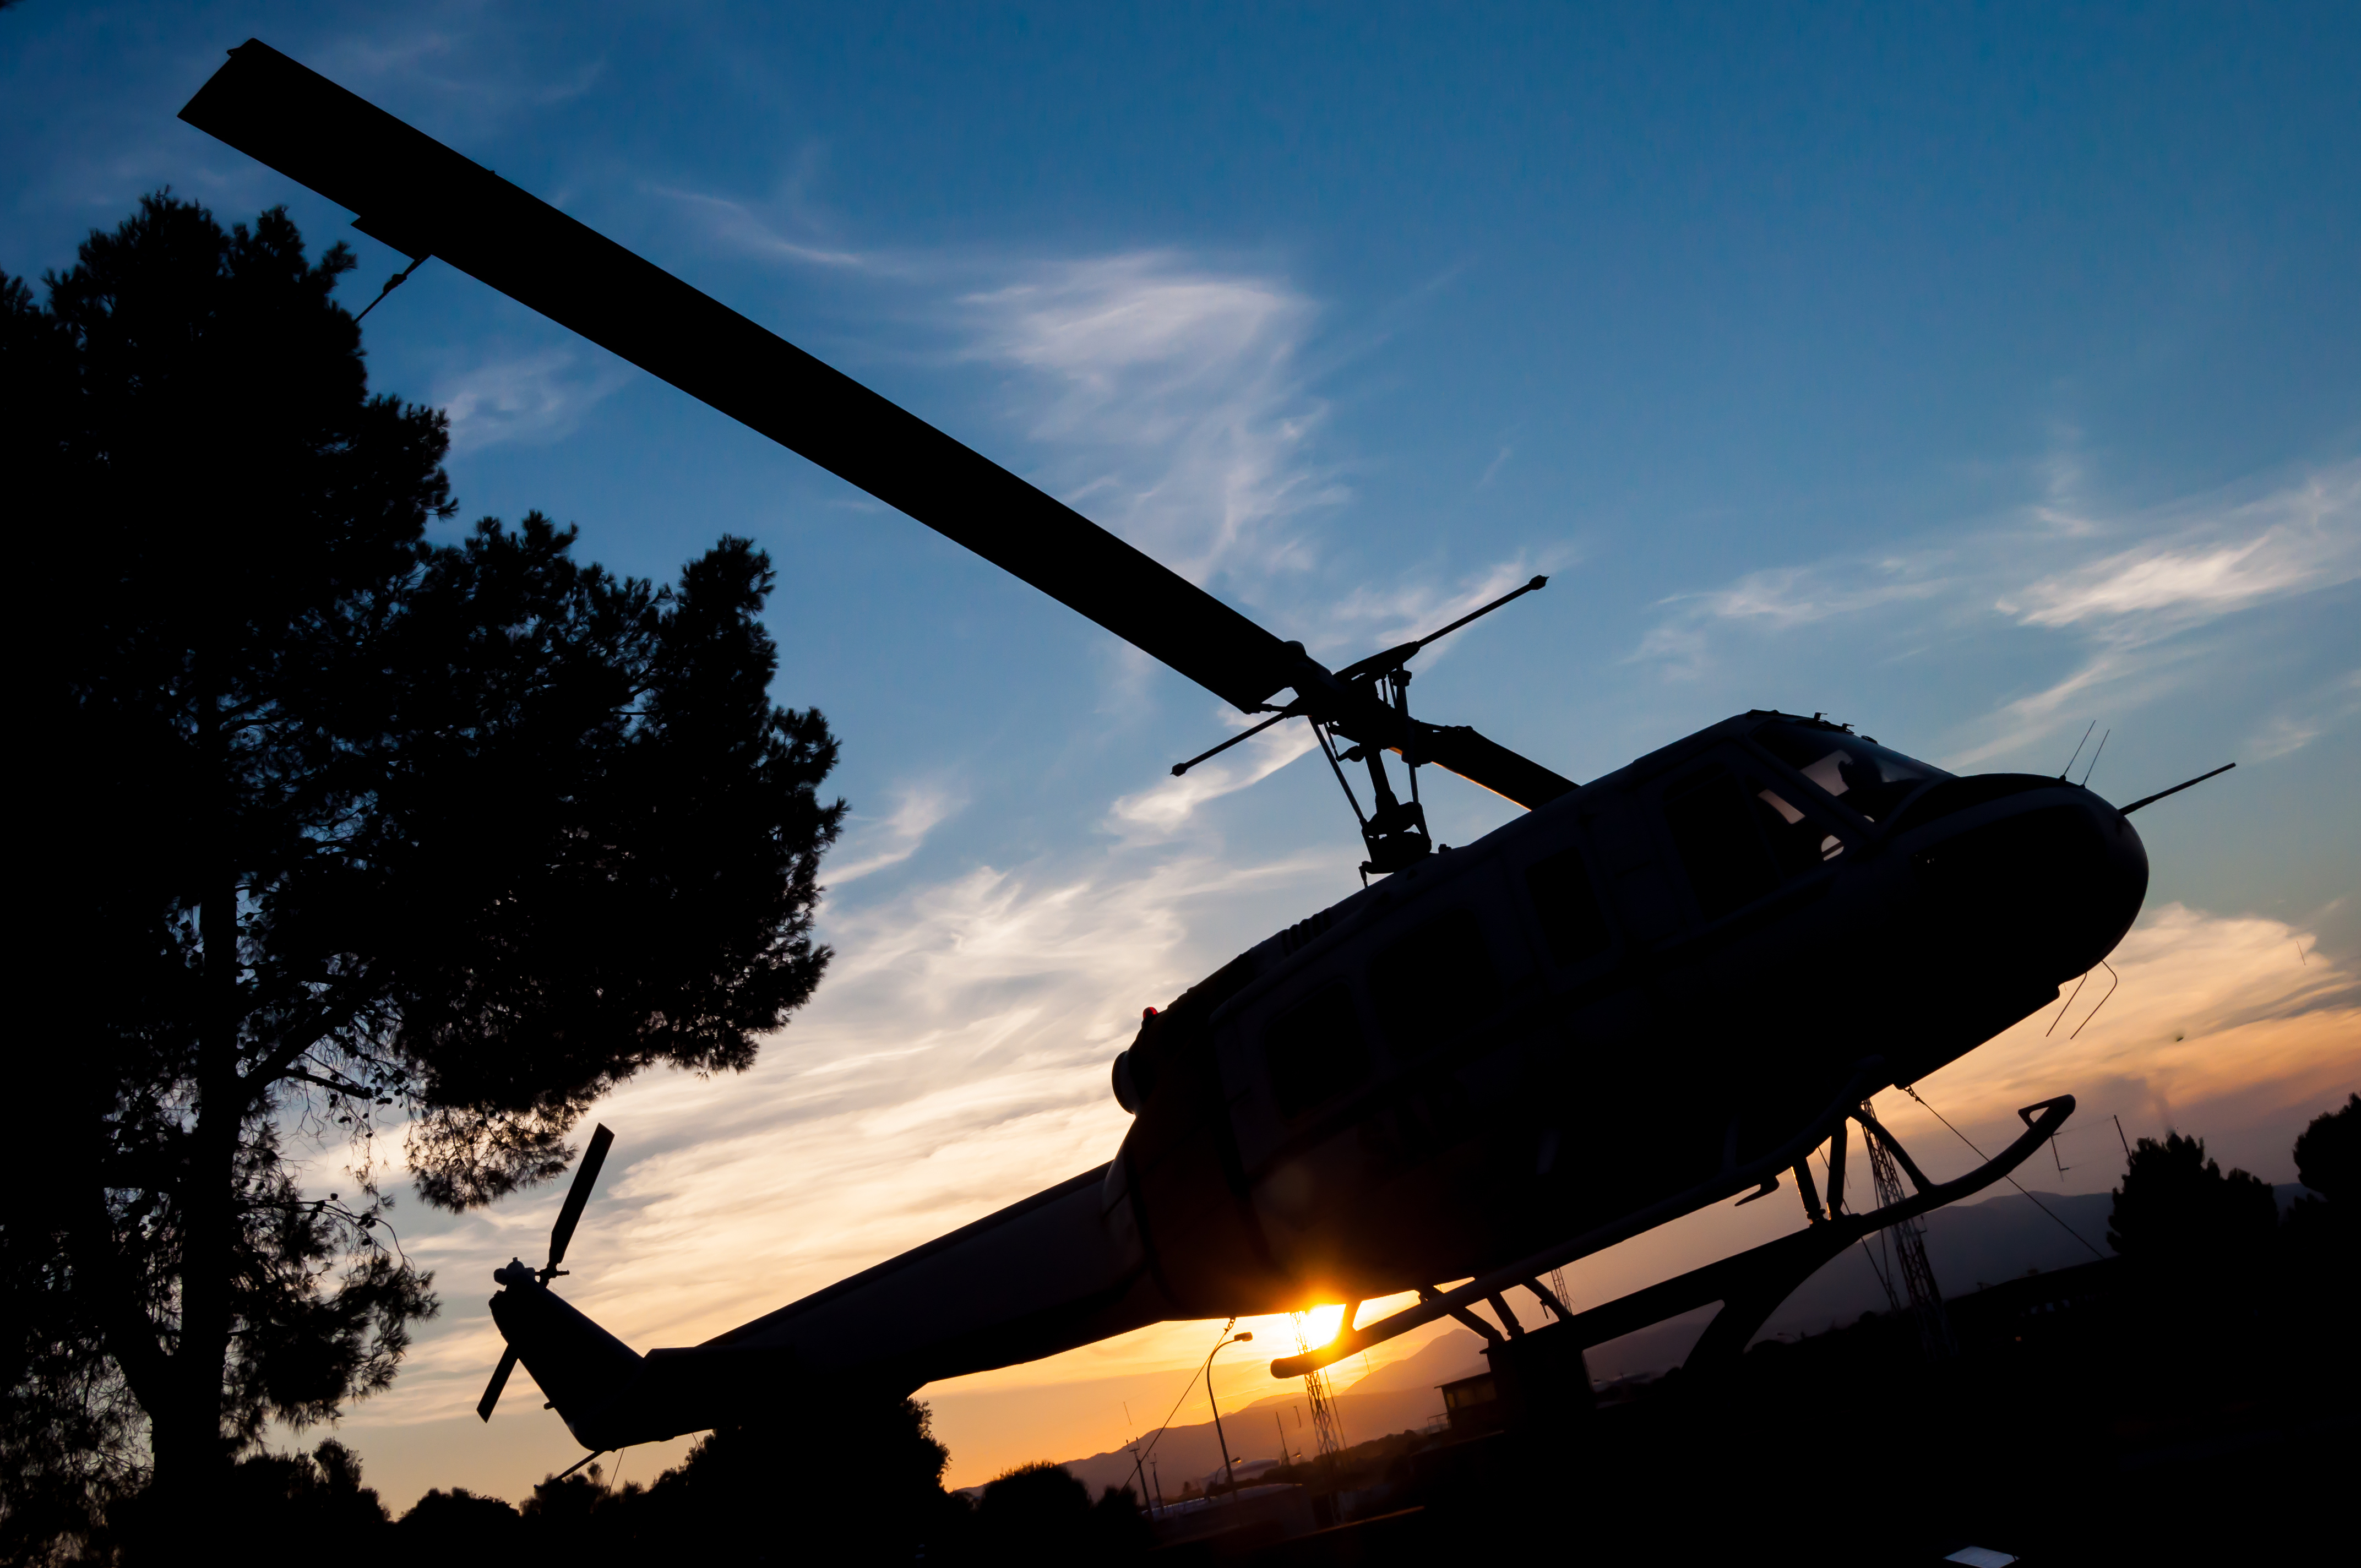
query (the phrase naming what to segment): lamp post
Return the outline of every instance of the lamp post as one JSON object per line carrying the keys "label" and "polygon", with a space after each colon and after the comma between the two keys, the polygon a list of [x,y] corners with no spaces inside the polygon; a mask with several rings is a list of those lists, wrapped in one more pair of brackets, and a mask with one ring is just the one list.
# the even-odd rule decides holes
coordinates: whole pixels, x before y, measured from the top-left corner
{"label": "lamp post", "polygon": [[1252,1341],[1253,1335],[1250,1331],[1244,1331],[1219,1342],[1209,1354],[1203,1370],[1207,1388],[1209,1406],[1212,1409],[1217,1436],[1224,1455],[1225,1477],[1232,1489],[1232,1500],[1235,1501],[1235,1488],[1234,1468],[1222,1427],[1210,1374],[1212,1363],[1220,1349],[1230,1344]]}

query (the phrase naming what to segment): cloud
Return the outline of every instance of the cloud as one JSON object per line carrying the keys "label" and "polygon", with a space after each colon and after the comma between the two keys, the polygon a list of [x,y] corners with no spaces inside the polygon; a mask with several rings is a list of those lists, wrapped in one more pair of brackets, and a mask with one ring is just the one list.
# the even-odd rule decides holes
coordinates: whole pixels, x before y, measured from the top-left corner
{"label": "cloud", "polygon": [[906,786],[897,792],[897,806],[883,819],[852,818],[852,830],[826,867],[827,885],[834,890],[911,858],[933,828],[958,812],[965,802],[946,790],[933,786]]}
{"label": "cloud", "polygon": [[826,268],[857,269],[873,265],[873,259],[850,250],[804,243],[785,236],[745,203],[684,189],[651,185],[649,192],[692,207],[703,217],[713,238],[755,256]]}
{"label": "cloud", "polygon": [[2000,600],[1998,608],[2029,625],[2061,627],[2089,622],[2105,624],[2118,635],[2149,636],[2292,593],[2313,590],[2361,577],[2361,466],[2357,465],[2211,516],[2202,516],[2172,532],[2030,584]]}
{"label": "cloud", "polygon": [[[1979,764],[2067,725],[2070,700],[2086,711],[2100,698],[2120,712],[2156,700],[2186,684],[2191,672],[2224,663],[2219,647],[2206,647],[2190,635],[2238,612],[2338,586],[2361,576],[2361,464],[2348,464],[2243,503],[2207,498],[2074,534],[2078,541],[2146,531],[2150,536],[2130,547],[2042,576],[1995,597],[1993,607],[2023,626],[2079,633],[2086,648],[2079,665],[2051,685],[2004,704],[1993,715],[1983,739],[1954,758],[1960,765]],[[2333,699],[2313,701],[2301,716],[2282,708],[2281,723],[2261,735],[2256,761],[2295,751],[2355,709]]]}
{"label": "cloud", "polygon": [[2282,706],[2265,718],[2242,747],[2243,753],[2259,762],[2291,753],[2341,724],[2361,715],[2361,669],[2356,669]]}
{"label": "cloud", "polygon": [[[2067,496],[2080,477],[2070,466],[2048,472],[2044,496],[2010,514],[1904,551],[1756,568],[1724,587],[1672,596],[1630,656],[1675,679],[1697,679],[1717,664],[1719,650],[1739,637],[1774,637],[1847,620],[1846,646],[1878,660],[1924,649],[1928,634],[1978,639],[1997,656],[2054,661],[2056,643],[2023,640],[2068,638],[2072,664],[2037,687],[1997,703],[1947,759],[1967,767],[2042,739],[2103,703],[2119,714],[2236,662],[2200,638],[2270,636],[2268,624],[2235,630],[2224,622],[2240,611],[2289,601],[2361,578],[2361,462],[2346,461],[2255,494],[2216,493],[2107,518]],[[2333,696],[2289,706],[2262,750],[2281,755],[2350,715],[2349,703]]]}
{"label": "cloud", "polygon": [[552,349],[530,355],[489,361],[444,378],[435,384],[432,399],[449,415],[453,450],[466,452],[512,442],[540,444],[556,442],[572,433],[589,409],[628,383],[631,372],[603,356],[587,367],[572,350]]}
{"label": "cloud", "polygon": [[1711,627],[1716,622],[1750,624],[1775,633],[1840,617],[1858,615],[1898,602],[1938,598],[1949,590],[1941,573],[1948,557],[1936,552],[1915,555],[1758,569],[1720,589],[1672,596],[1660,603],[1675,611],[1649,630],[1627,662],[1657,663],[1671,675],[1692,678],[1708,663]]}
{"label": "cloud", "polygon": [[[2314,1102],[2361,1083],[2361,981],[2316,950],[2314,933],[2263,915],[2216,916],[2175,902],[2148,912],[2111,957],[2115,981],[2102,968],[2083,986],[1916,1086],[1931,1104],[1960,1126],[2014,1137],[2015,1109],[2064,1092],[2076,1093],[2086,1135],[2118,1113],[2132,1135],[2159,1135],[2168,1126],[2207,1135],[2272,1179],[2290,1179],[2284,1153]],[[1897,1133],[1921,1132],[1949,1145],[1952,1135],[1905,1102],[1893,1106]]]}
{"label": "cloud", "polygon": [[1217,760],[1199,764],[1181,776],[1168,778],[1146,790],[1119,799],[1109,812],[1110,827],[1130,839],[1167,837],[1183,828],[1198,806],[1256,784],[1312,750],[1315,742],[1308,723],[1290,719],[1245,741]]}
{"label": "cloud", "polygon": [[1865,565],[1860,571],[1840,575],[1802,567],[1775,568],[1751,574],[1727,588],[1699,597],[1702,613],[1720,620],[1759,621],[1781,630],[1841,616],[1855,614],[1899,600],[1931,598],[1942,590],[1941,581],[1930,576],[1933,561],[1891,558]]}
{"label": "cloud", "polygon": [[1201,584],[1228,570],[1260,578],[1310,564],[1312,549],[1299,525],[1308,514],[1338,505],[1348,496],[1334,469],[1315,459],[1312,443],[1326,411],[1305,387],[1299,360],[1316,315],[1311,302],[1278,279],[1217,271],[1165,250],[1030,264],[1016,278],[963,298],[969,356],[1016,371],[1029,436],[1049,452],[1047,482],[1063,499]]}

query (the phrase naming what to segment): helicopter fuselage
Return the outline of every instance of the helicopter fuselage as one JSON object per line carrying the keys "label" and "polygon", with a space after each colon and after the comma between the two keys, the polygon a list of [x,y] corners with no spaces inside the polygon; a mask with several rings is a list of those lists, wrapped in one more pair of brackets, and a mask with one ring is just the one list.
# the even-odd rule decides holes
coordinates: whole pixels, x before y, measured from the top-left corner
{"label": "helicopter fuselage", "polygon": [[[1694,1208],[1754,1185],[1741,1169],[1800,1132],[1868,1066],[1877,1086],[1915,1080],[2037,1009],[2114,948],[2136,915],[2147,883],[2146,850],[2128,821],[2098,796],[2061,780],[2010,774],[1953,778],[1828,725],[1760,712],[1727,720],[1532,811],[1469,846],[1441,851],[1258,944],[1144,1022],[1113,1074],[1134,1123],[1111,1162],[697,1347],[650,1354],[628,1398],[568,1419],[590,1446],[713,1425],[785,1378],[913,1389],[928,1381],[1034,1359],[1159,1321],[1266,1313],[1376,1297],[1472,1276],[1686,1194]],[[533,1301],[510,1305],[526,1343]]]}

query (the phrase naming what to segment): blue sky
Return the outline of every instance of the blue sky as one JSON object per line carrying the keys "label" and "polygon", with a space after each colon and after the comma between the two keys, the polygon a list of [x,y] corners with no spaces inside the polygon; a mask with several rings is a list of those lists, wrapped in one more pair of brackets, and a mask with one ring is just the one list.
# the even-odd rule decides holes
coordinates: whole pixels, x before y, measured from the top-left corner
{"label": "blue sky", "polygon": [[[876,387],[1336,663],[1433,625],[1538,570],[1552,586],[1424,659],[1412,705],[1587,778],[1737,709],[1822,710],[1955,770],[2056,770],[2090,722],[2111,733],[2092,786],[2125,800],[2236,758],[2239,771],[2140,817],[2155,874],[2123,994],[2074,1047],[1993,1046],[1959,1071],[1974,1115],[2070,1088],[2140,1132],[2180,1124],[2280,1180],[2293,1128],[2361,1076],[2361,814],[2351,809],[2361,724],[2361,16],[2348,7],[945,7],[74,5],[32,0],[0,17],[1,269],[37,276],[163,184],[235,218],[285,202],[313,242],[354,245],[353,309],[401,263],[329,205],[172,118],[232,44],[258,35]],[[829,713],[856,818],[829,879],[838,973],[746,1080],[653,1080],[619,1096],[608,1250],[577,1287],[633,1343],[683,1343],[1104,1157],[1121,1131],[1104,1066],[1137,1011],[1351,886],[1358,845],[1333,784],[1284,730],[1175,786],[1165,769],[1228,732],[1216,700],[924,529],[434,262],[367,323],[374,385],[450,409],[462,520],[538,508],[581,525],[587,554],[662,576],[725,530],[758,539],[779,562],[780,701]],[[413,1449],[483,1441],[454,1425],[491,1355],[474,1277],[546,1225],[551,1194],[456,1223],[411,1214],[451,1305],[368,1428],[393,1475],[440,1475]],[[937,1399],[960,1454],[983,1454],[1039,1390],[1193,1362],[1162,1343]],[[1464,842],[1503,818],[1500,802],[1444,779],[1429,791],[1442,839]],[[553,1422],[515,1400],[504,1433]]]}

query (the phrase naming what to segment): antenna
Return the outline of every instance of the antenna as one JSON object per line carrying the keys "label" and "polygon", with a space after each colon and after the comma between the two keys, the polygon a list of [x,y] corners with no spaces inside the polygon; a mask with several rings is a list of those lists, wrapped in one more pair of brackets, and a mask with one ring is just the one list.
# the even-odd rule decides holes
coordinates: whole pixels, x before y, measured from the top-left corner
{"label": "antenna", "polygon": [[2086,769],[2085,776],[2082,782],[2082,787],[2088,787],[2092,773],[2095,771],[2095,766],[2112,732],[2111,728],[2102,737],[2099,746],[2094,751],[2092,762]]}
{"label": "antenna", "polygon": [[2235,768],[2237,764],[2234,762],[2169,788],[2142,798],[2118,809],[2121,815],[2127,816],[2147,806],[2181,792]]}
{"label": "antenna", "polygon": [[2062,780],[2069,776],[2073,762],[2079,759],[2080,752],[2083,745],[2087,744],[2089,733],[2096,728],[2096,721],[2094,718],[2086,729],[2085,735],[2079,740],[2067,764],[2062,768],[2059,777]]}
{"label": "antenna", "polygon": [[2111,983],[2107,992],[2094,1006],[2092,1010],[2070,1036],[2070,1040],[2079,1037],[2080,1033],[2093,1020],[2099,1012],[2112,997],[2120,983],[2120,977],[2104,959],[2100,966],[2105,969],[2110,976]]}

